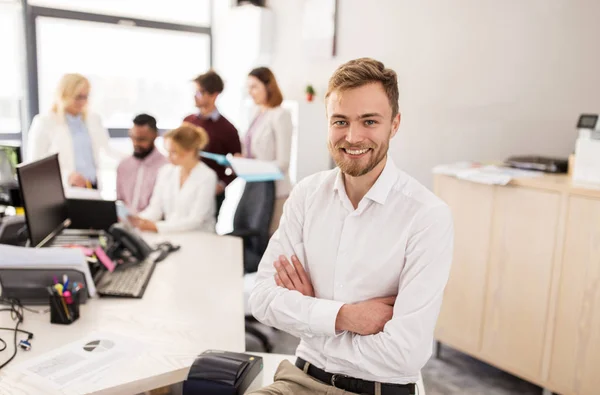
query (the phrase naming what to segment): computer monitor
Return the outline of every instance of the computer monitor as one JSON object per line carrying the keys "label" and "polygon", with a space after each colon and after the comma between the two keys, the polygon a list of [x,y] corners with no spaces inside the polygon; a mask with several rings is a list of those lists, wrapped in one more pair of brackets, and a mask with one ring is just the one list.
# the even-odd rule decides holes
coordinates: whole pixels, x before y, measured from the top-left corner
{"label": "computer monitor", "polygon": [[40,247],[46,245],[69,224],[67,201],[65,197],[57,153],[50,156],[31,163],[23,164],[17,167],[18,176],[31,246]]}
{"label": "computer monitor", "polygon": [[18,164],[22,162],[21,151],[20,147],[18,143],[10,143],[0,142],[0,185],[5,185],[10,183],[14,184],[17,180],[17,176],[16,169]]}

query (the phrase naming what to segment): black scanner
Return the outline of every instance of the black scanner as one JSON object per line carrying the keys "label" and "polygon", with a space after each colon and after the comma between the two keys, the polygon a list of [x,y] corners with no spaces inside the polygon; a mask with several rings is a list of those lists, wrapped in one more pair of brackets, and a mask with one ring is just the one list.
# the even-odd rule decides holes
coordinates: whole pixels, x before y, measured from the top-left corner
{"label": "black scanner", "polygon": [[243,395],[248,388],[263,368],[262,357],[246,354],[221,351],[209,350],[198,356],[191,367],[186,381],[184,381],[183,390],[183,395],[198,395],[202,394],[221,395]]}

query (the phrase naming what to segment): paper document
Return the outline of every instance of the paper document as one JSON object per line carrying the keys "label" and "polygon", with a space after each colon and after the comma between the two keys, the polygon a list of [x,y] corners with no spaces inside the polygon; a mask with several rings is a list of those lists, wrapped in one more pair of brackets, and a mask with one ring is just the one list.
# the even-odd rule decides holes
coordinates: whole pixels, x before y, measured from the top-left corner
{"label": "paper document", "polygon": [[141,355],[145,347],[144,344],[134,339],[111,333],[110,332],[94,332],[82,339],[59,348],[10,368],[12,372],[25,375],[45,387],[49,387],[56,390],[62,390],[68,393],[79,393],[83,385],[88,390],[95,387],[101,387],[103,382],[113,373],[115,368],[125,368],[118,363],[131,363],[132,359]]}
{"label": "paper document", "polygon": [[46,248],[34,248],[20,247],[8,245],[0,245],[0,268],[31,269],[52,269],[56,268],[65,269],[72,269],[83,273],[85,277],[88,294],[92,297],[96,296],[96,291],[93,279],[83,252],[79,249],[54,247]]}
{"label": "paper document", "polygon": [[433,173],[453,176],[465,180],[473,182],[491,185],[506,185],[514,178],[530,178],[543,176],[542,172],[524,170],[506,167],[491,165],[482,166],[473,162],[459,162],[454,164],[437,166],[433,168]]}
{"label": "paper document", "polygon": [[103,200],[102,195],[100,191],[96,189],[87,188],[71,187],[65,187],[65,197],[68,199],[75,199],[98,200]]}
{"label": "paper document", "polygon": [[200,156],[204,158],[214,160],[218,164],[222,166],[229,166],[230,164],[226,156],[218,154],[207,152],[202,151],[201,153],[200,151]]}
{"label": "paper document", "polygon": [[282,179],[283,175],[277,165],[273,162],[244,158],[234,157],[228,154],[227,158],[237,176],[249,182],[272,181]]}

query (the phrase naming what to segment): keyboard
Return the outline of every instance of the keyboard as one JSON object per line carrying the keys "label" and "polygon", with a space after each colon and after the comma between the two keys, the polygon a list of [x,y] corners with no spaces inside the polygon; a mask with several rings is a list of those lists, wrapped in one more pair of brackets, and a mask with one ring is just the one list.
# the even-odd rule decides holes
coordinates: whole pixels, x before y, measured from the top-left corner
{"label": "keyboard", "polygon": [[128,265],[125,267],[119,267],[113,272],[103,271],[97,274],[98,278],[94,278],[97,291],[102,296],[124,297],[135,298],[141,298],[143,295],[155,268],[156,264],[156,258],[160,252],[152,252],[146,259],[139,263]]}

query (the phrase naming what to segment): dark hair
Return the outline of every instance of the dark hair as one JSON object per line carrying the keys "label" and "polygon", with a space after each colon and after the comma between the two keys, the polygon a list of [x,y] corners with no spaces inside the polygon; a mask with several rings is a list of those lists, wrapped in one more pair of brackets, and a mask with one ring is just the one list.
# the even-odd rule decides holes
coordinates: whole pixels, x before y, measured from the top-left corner
{"label": "dark hair", "polygon": [[265,85],[267,93],[267,105],[272,108],[275,107],[280,106],[283,101],[283,97],[274,75],[270,69],[266,67],[260,67],[252,70],[248,75],[255,77]]}
{"label": "dark hair", "polygon": [[211,70],[207,72],[198,76],[194,80],[199,86],[209,94],[220,93],[224,90],[224,85],[223,81],[219,75],[215,71]]}
{"label": "dark hair", "polygon": [[337,91],[341,92],[373,83],[381,83],[385,91],[392,109],[392,117],[396,116],[399,111],[399,92],[397,75],[392,69],[386,68],[382,62],[369,58],[359,58],[348,62],[338,67],[330,79],[327,93],[325,97],[327,99],[332,92]]}
{"label": "dark hair", "polygon": [[133,123],[138,126],[147,126],[152,130],[157,133],[158,133],[157,124],[157,122],[155,118],[147,114],[139,114],[134,118]]}

